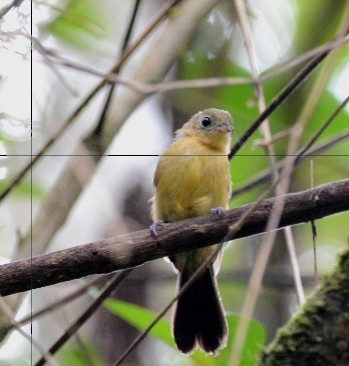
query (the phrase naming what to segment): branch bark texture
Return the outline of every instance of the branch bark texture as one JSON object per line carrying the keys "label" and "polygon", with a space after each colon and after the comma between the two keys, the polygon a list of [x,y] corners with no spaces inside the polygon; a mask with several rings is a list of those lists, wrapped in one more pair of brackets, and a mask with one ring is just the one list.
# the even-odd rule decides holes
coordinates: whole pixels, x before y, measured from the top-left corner
{"label": "branch bark texture", "polygon": [[320,366],[324,365],[329,366],[349,365],[349,254],[348,250],[341,255],[337,268],[333,273],[325,278],[323,282],[300,310],[284,327],[279,330],[277,335],[273,342],[264,350],[259,364],[265,366],[288,365],[306,366],[307,365]]}
{"label": "branch bark texture", "polygon": [[[79,278],[94,274],[107,273],[140,265],[148,261],[220,242],[224,239],[228,231],[229,226],[235,223],[243,213],[250,208],[251,204],[226,211],[221,215],[213,214],[169,224],[162,224],[158,231],[158,237],[152,236],[149,230],[143,230],[46,254],[0,266],[0,295],[4,296]],[[305,191],[286,195],[284,208],[279,225],[281,227],[303,223],[344,211],[349,210],[349,179],[327,184]],[[235,239],[264,232],[267,221],[276,199],[271,198],[262,202],[235,236]]]}

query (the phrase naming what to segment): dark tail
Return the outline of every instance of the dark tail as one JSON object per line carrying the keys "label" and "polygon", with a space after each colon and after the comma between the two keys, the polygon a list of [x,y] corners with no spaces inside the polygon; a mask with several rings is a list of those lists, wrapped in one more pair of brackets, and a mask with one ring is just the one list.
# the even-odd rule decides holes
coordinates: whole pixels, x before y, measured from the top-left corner
{"label": "dark tail", "polygon": [[[204,272],[179,299],[175,311],[173,321],[173,329],[175,341],[179,350],[184,353],[188,353],[192,351],[197,343],[207,353],[215,353],[225,346],[227,335],[227,327],[223,312],[223,308],[220,300],[217,286],[211,268],[207,268]],[[179,275],[179,290],[187,282],[188,278],[185,272]]]}

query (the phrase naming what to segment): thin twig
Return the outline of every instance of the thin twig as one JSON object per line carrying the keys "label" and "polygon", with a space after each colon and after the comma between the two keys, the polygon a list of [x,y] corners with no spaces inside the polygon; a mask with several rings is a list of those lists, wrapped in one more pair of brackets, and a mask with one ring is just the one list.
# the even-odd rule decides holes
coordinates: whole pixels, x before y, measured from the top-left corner
{"label": "thin twig", "polygon": [[[256,80],[246,77],[225,77],[194,79],[178,80],[166,82],[166,81],[156,83],[148,83],[137,80],[124,77],[115,72],[106,72],[97,70],[89,66],[68,59],[42,46],[41,51],[52,58],[57,63],[65,67],[70,68],[103,78],[107,83],[123,85],[131,89],[140,94],[150,95],[156,93],[178,90],[205,88],[215,88],[223,86],[248,85],[254,85]],[[295,66],[322,51],[330,51],[346,42],[345,39],[340,41],[336,40],[324,46],[318,47],[300,56],[300,60],[291,60],[289,68]],[[259,82],[263,83],[275,77],[279,74],[288,70],[287,63],[284,63],[264,72],[259,75]]]}
{"label": "thin twig", "polygon": [[[102,132],[106,117],[112,98],[115,87],[115,84],[111,84],[104,103],[100,117],[96,127],[92,133],[92,135],[99,137]],[[121,49],[121,53],[125,53],[124,52],[128,45],[131,37],[135,22],[137,13],[138,13],[141,0],[136,0],[134,6],[128,26]],[[120,71],[121,67],[117,70]]]}
{"label": "thin twig", "polygon": [[24,0],[13,0],[12,3],[8,4],[8,5],[3,7],[0,11],[0,20],[14,7],[19,7],[23,1]]}
{"label": "thin twig", "polygon": [[[317,261],[318,260],[317,253],[317,247],[316,243],[317,233],[315,221],[311,220],[313,221],[310,221],[311,227],[312,237],[313,251],[314,271],[314,281],[316,286],[319,282],[319,277]],[[312,189],[314,186],[314,167],[313,160],[310,160],[310,185]]]}
{"label": "thin twig", "polygon": [[[110,275],[105,276],[100,276],[94,279],[83,286],[77,289],[73,292],[46,306],[44,308],[27,315],[17,321],[18,326],[22,326],[32,321],[65,305],[75,300],[86,293],[91,287],[99,285],[105,283],[107,279]],[[3,334],[11,330],[15,326],[11,323],[0,324],[0,334]]]}
{"label": "thin twig", "polygon": [[[237,13],[241,23],[251,67],[253,78],[256,82],[255,87],[258,104],[258,106],[260,113],[266,108],[264,93],[262,86],[259,80],[259,75],[256,56],[254,50],[252,38],[252,33],[248,19],[245,3],[241,0],[235,0]],[[301,280],[301,276],[297,259],[293,234],[291,227],[285,227],[283,231],[290,259],[291,266],[294,277],[296,291],[298,299],[300,303],[304,303],[304,289]],[[266,118],[260,126],[260,130],[264,138],[264,145],[269,161],[273,182],[278,181],[279,173],[275,156],[275,153],[272,141],[269,120]],[[275,192],[276,196],[280,195],[280,185],[275,185]]]}
{"label": "thin twig", "polygon": [[[309,148],[308,153],[300,151],[297,154],[297,158],[295,164],[296,166],[312,157],[321,156],[327,156],[322,153],[343,141],[349,139],[349,131],[344,131],[344,132],[317,145],[312,149],[310,149],[310,145],[307,147]],[[250,190],[270,181],[271,181],[271,175],[270,171],[266,171],[261,173],[257,176],[252,179],[241,186],[234,189],[232,193],[231,198],[232,199]],[[280,170],[284,161],[278,162],[278,170]],[[302,156],[298,159],[298,155],[302,153]]]}
{"label": "thin twig", "polygon": [[[328,49],[326,49],[317,55],[302,69],[295,76],[281,91],[271,102],[265,110],[256,120],[245,132],[240,138],[238,142],[234,145],[230,152],[229,156],[230,160],[240,149],[243,145],[248,139],[272,112],[282,105],[285,100],[296,90],[300,87],[300,86],[307,78],[316,68],[328,55],[331,51]],[[335,37],[332,42],[336,42],[338,38],[342,38],[344,34],[340,34],[339,36]],[[349,31],[349,27],[345,30],[345,35],[347,35]]]}
{"label": "thin twig", "polygon": [[[73,111],[69,117],[58,129],[41,148],[40,150],[27,165],[23,167],[21,171],[16,175],[0,193],[0,203],[35,165],[48,150],[63,134],[67,129],[75,120],[90,102],[104,86],[108,82],[102,79],[84,99],[77,108]],[[125,63],[129,56],[137,49],[148,34],[156,27],[174,4],[182,0],[172,0],[158,15],[150,25],[140,36],[130,48],[128,48],[117,63],[111,70],[110,73],[117,72],[121,66]]]}
{"label": "thin twig", "polygon": [[[78,318],[65,332],[50,348],[48,352],[52,355],[58,351],[66,342],[66,341],[70,339],[85,322],[90,318],[92,314],[96,312],[104,300],[116,289],[132,270],[133,269],[127,269],[113,276],[106,284],[101,291],[98,297]],[[45,363],[45,359],[41,358],[34,366],[43,366]]]}
{"label": "thin twig", "polygon": [[[278,227],[285,203],[285,195],[289,188],[292,172],[295,165],[296,158],[294,155],[298,146],[305,127],[309,121],[311,115],[316,106],[332,70],[334,65],[334,61],[336,53],[329,59],[329,67],[326,68],[321,77],[316,80],[311,93],[297,122],[291,129],[290,140],[288,145],[286,157],[281,175],[279,195],[276,199],[267,224],[266,231],[261,243],[254,268],[252,272],[247,291],[242,308],[244,311],[238,325],[237,330],[238,337],[235,336],[230,364],[234,366],[240,364],[240,357],[246,337],[248,329],[248,321],[251,319],[261,285],[263,276],[276,235],[275,229]],[[346,22],[346,26],[339,31],[339,35],[349,30],[347,22],[349,7],[343,18]]]}
{"label": "thin twig", "polygon": [[298,162],[309,149],[317,140],[326,129],[334,120],[337,116],[345,107],[349,100],[349,94],[345,99],[336,109],[314,135],[306,145],[297,155],[296,162],[295,161],[296,165]]}
{"label": "thin twig", "polygon": [[29,341],[32,346],[37,349],[39,353],[42,357],[49,365],[54,366],[58,366],[58,363],[56,361],[49,352],[45,352],[45,351],[41,346],[32,336],[28,334],[23,330],[21,328],[20,324],[18,324],[18,322],[14,320],[15,316],[11,309],[6,303],[4,300],[0,298],[0,307],[4,315],[10,320],[12,325],[25,339]]}

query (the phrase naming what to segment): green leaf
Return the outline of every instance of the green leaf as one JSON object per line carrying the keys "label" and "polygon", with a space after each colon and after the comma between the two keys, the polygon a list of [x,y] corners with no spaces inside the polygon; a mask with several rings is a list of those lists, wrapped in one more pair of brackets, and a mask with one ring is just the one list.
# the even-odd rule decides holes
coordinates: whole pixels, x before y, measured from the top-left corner
{"label": "green leaf", "polygon": [[[249,366],[258,365],[259,355],[262,349],[266,339],[264,326],[256,320],[252,319],[249,326],[246,339],[243,350],[242,350],[240,366]],[[229,343],[227,349],[231,353],[233,341],[233,334],[235,336],[237,328],[239,322],[242,317],[235,315],[231,315],[227,317],[230,331],[231,335],[229,338]],[[227,359],[224,359],[225,363],[220,364],[222,365],[228,365],[229,363]],[[222,352],[222,358],[226,355]],[[239,336],[238,333],[236,336]],[[229,353],[229,357],[231,356]]]}
{"label": "green leaf", "polygon": [[[259,355],[265,342],[265,330],[262,324],[255,320],[251,320],[250,322],[246,340],[242,351],[240,365],[238,366],[253,366],[258,364]],[[236,315],[231,314],[227,316],[227,320],[229,329],[229,337],[227,346],[220,354],[216,359],[215,365],[220,366],[228,366],[231,355],[233,345],[234,341],[234,336],[240,336],[236,334],[238,324],[241,318]]]}
{"label": "green leaf", "polygon": [[[131,325],[142,331],[144,331],[155,318],[156,318],[157,314],[151,311],[140,306],[118,300],[110,299],[104,300],[104,306],[109,310]],[[150,334],[157,339],[161,340],[170,346],[175,347],[174,341],[171,335],[171,327],[169,322],[163,319],[160,319],[155,326],[151,329]]]}
{"label": "green leaf", "polygon": [[[24,180],[23,181],[17,184],[16,185],[11,193],[17,197],[26,198],[31,197],[41,199],[45,197],[45,190],[41,185],[32,183],[30,181]],[[0,180],[0,192],[1,192],[7,187],[8,181],[6,180]]]}
{"label": "green leaf", "polygon": [[60,365],[66,365],[83,366],[87,365],[100,366],[106,365],[102,360],[100,355],[94,345],[84,341],[85,340],[79,339],[83,343],[83,347],[79,348],[72,347],[71,345],[67,345],[61,349],[57,356]]}
{"label": "green leaf", "polygon": [[[146,329],[152,321],[156,318],[157,314],[140,306],[118,300],[110,299],[104,300],[104,306],[110,311],[131,325],[142,331]],[[255,320],[251,320],[247,337],[242,354],[240,366],[250,366],[257,365],[259,354],[265,341],[265,333],[264,328],[260,323]],[[204,355],[201,351],[197,350],[189,356],[193,360],[193,365],[208,366],[224,366],[229,365],[229,360],[233,342],[233,335],[235,334],[240,317],[233,315],[228,315],[227,319],[229,330],[229,337],[227,346],[218,356]],[[157,339],[161,340],[173,348],[176,349],[172,336],[170,323],[166,320],[162,319],[150,330],[150,335]]]}
{"label": "green leaf", "polygon": [[[118,300],[110,299],[104,300],[104,306],[113,313],[131,325],[142,331],[144,331],[157,316],[156,313],[137,305]],[[149,334],[155,338],[164,342],[175,350],[177,350],[172,334],[170,322],[164,319],[160,319],[157,323],[151,330]],[[190,359],[193,361],[193,365],[208,366],[212,366],[216,365],[214,356],[207,356],[197,349],[189,356],[183,356],[186,360]],[[181,355],[178,350],[178,355],[181,356]]]}
{"label": "green leaf", "polygon": [[45,30],[63,42],[78,49],[89,48],[90,44],[93,39],[99,39],[104,35],[103,23],[103,19],[99,4],[97,2],[90,0],[69,0],[65,7],[57,17],[43,28]]}

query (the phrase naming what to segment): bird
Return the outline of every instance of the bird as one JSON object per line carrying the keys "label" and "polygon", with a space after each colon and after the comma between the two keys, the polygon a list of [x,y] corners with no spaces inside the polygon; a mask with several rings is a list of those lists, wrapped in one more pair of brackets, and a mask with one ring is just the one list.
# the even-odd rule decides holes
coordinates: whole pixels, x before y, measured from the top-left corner
{"label": "bird", "polygon": [[[231,186],[230,166],[228,156],[233,128],[232,123],[232,118],[229,112],[214,108],[209,108],[195,114],[175,133],[175,137],[171,145],[161,155],[156,168],[154,178],[154,195],[152,199],[152,212],[153,224],[150,228],[153,234],[157,235],[157,228],[160,223],[169,223],[205,215],[211,212],[221,214],[223,210],[228,208]],[[177,348],[184,354],[189,354],[198,346],[204,353],[216,355],[226,346],[228,330],[221,299],[216,280],[216,276],[220,267],[221,255],[221,250],[209,265],[178,299],[173,311],[172,322],[172,331]],[[212,246],[205,247],[176,254],[169,257],[177,272],[177,294],[198,268],[211,254],[217,250],[217,243],[212,243]]]}

